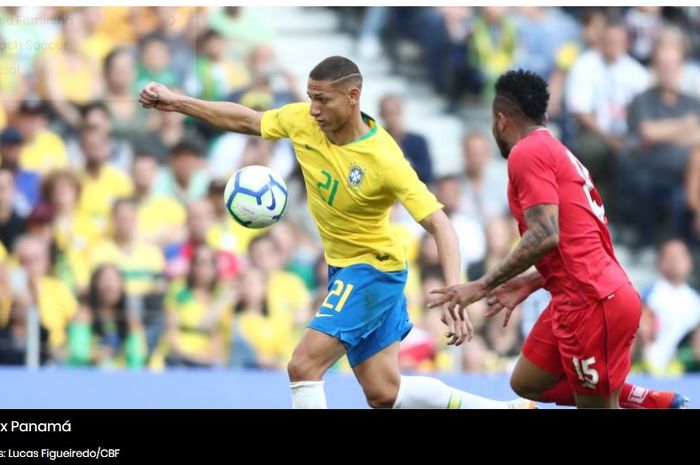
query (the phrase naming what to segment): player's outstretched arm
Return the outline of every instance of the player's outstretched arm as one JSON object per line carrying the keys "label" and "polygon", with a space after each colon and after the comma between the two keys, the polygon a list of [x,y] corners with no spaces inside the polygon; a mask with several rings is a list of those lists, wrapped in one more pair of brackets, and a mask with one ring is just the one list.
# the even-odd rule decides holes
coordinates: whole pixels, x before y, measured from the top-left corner
{"label": "player's outstretched arm", "polygon": [[162,111],[175,111],[201,120],[211,125],[224,130],[251,135],[261,135],[261,125],[262,113],[232,102],[217,102],[205,101],[174,92],[162,84],[151,82],[144,87],[139,96],[139,101],[143,107],[148,109],[152,108]]}
{"label": "player's outstretched arm", "polygon": [[[420,223],[423,227],[435,240],[447,286],[452,286],[460,283],[460,254],[457,235],[451,222],[443,210],[437,210],[423,219]],[[442,320],[448,327],[447,337],[449,338],[448,345],[454,344],[459,345],[466,340],[471,340],[474,332],[473,327],[464,308],[457,309],[453,306],[443,308]]]}
{"label": "player's outstretched arm", "polygon": [[447,303],[449,307],[455,305],[462,308],[485,297],[497,287],[526,270],[557,246],[559,242],[558,204],[540,204],[525,210],[524,214],[527,225],[527,229],[515,249],[492,270],[483,277],[476,281],[458,285],[443,289],[432,291],[437,294],[441,294],[440,298],[430,304],[430,308]]}

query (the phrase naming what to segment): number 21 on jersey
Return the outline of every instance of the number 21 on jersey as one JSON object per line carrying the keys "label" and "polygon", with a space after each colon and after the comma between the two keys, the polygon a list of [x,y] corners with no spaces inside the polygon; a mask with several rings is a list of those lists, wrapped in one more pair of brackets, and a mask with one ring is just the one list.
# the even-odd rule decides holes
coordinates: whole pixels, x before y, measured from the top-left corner
{"label": "number 21 on jersey", "polygon": [[591,193],[594,187],[588,170],[574,155],[570,150],[567,150],[567,155],[574,166],[578,174],[581,176],[584,181],[583,189],[589,203],[591,209],[594,214],[601,222],[605,223],[605,209],[603,205],[598,203],[592,198]]}

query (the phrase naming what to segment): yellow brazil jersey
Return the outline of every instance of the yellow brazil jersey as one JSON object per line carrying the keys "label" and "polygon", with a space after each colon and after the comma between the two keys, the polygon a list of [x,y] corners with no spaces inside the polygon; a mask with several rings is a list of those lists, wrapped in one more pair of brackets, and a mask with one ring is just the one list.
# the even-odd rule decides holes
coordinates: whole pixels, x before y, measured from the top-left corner
{"label": "yellow brazil jersey", "polygon": [[46,129],[41,129],[32,140],[23,144],[20,154],[20,164],[24,169],[38,173],[43,176],[55,169],[63,168],[68,166],[68,157],[66,148],[62,139],[56,134]]}
{"label": "yellow brazil jersey", "polygon": [[131,249],[126,250],[119,247],[113,240],[105,240],[95,245],[91,252],[90,261],[91,271],[103,264],[115,264],[123,274],[127,294],[144,295],[158,291],[159,284],[165,269],[165,259],[161,250],[154,245],[144,242],[136,242]]}
{"label": "yellow brazil jersey", "polygon": [[67,331],[68,325],[75,315],[78,309],[78,303],[72,292],[56,278],[46,276],[39,279],[37,292],[39,313],[42,325],[48,330],[50,346],[56,348],[63,346],[67,339]]}
{"label": "yellow brazil jersey", "polygon": [[[221,332],[222,327],[218,326],[209,332],[200,328],[201,323],[210,310],[209,306],[198,300],[195,294],[186,284],[183,280],[174,280],[168,287],[164,303],[166,312],[177,315],[178,326],[177,335],[177,342],[182,350],[191,355],[210,355],[214,348],[211,343],[216,342],[215,335]],[[227,313],[231,313],[230,308]]]}
{"label": "yellow brazil jersey", "polygon": [[93,177],[85,171],[80,174],[81,178],[82,190],[79,202],[79,208],[81,212],[89,216],[94,225],[97,230],[104,233],[106,230],[113,202],[119,198],[125,198],[131,196],[133,191],[133,185],[130,177],[118,169],[110,165],[105,165],[101,169],[97,177]]}
{"label": "yellow brazil jersey", "polygon": [[186,212],[184,207],[173,198],[169,197],[152,195],[148,197],[138,204],[137,219],[137,226],[138,234],[143,237],[151,238],[155,237],[164,230],[173,230],[184,226],[186,218]]}
{"label": "yellow brazil jersey", "polygon": [[353,142],[340,146],[329,141],[309,113],[310,103],[295,103],[264,113],[261,125],[262,136],[267,139],[289,138],[292,142],[305,180],[309,207],[318,227],[324,246],[327,263],[333,266],[343,267],[360,263],[369,264],[382,271],[396,271],[405,268],[406,252],[389,220],[392,204],[398,199],[418,222],[442,207],[435,197],[419,179],[393,138],[371,118],[363,116],[371,129],[368,133]]}
{"label": "yellow brazil jersey", "polygon": [[284,319],[281,319],[274,316],[265,316],[248,312],[244,312],[237,315],[240,334],[255,352],[258,358],[269,362],[273,361],[279,364],[280,367],[288,361],[295,346],[293,335],[291,328]]}

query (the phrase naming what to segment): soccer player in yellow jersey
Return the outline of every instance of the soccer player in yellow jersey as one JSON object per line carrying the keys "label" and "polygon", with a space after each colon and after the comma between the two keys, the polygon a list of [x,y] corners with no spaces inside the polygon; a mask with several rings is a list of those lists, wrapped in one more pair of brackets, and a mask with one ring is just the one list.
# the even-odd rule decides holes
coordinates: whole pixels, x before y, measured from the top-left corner
{"label": "soccer player in yellow jersey", "polygon": [[[370,117],[360,111],[362,77],[357,66],[347,58],[336,56],[323,60],[310,72],[307,90],[311,102],[290,104],[275,110],[260,112],[230,102],[207,102],[175,93],[157,83],[147,84],[139,96],[143,107],[180,112],[226,130],[272,139],[291,138],[305,180],[309,207],[321,234],[329,270],[329,292],[295,350],[288,365],[293,408],[326,408],[326,402],[322,378],[328,368],[346,353],[370,406],[390,408],[506,408],[530,406],[520,401],[499,402],[456,390],[433,378],[400,375],[398,361],[399,343],[411,329],[403,293],[407,274],[404,252],[389,222],[391,205],[398,199],[412,215],[436,239],[447,284],[454,285],[460,281],[459,254],[456,234],[442,207],[417,176],[390,135]],[[448,328],[449,343],[458,345],[472,337],[473,329],[466,314],[444,308],[442,317]]]}

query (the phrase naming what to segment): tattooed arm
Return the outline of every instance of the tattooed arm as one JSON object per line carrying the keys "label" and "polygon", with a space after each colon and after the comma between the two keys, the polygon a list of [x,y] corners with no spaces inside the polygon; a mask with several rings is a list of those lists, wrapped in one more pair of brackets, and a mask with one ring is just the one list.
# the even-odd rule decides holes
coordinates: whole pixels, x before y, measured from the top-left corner
{"label": "tattooed arm", "polygon": [[481,299],[498,286],[526,270],[552,250],[558,246],[559,240],[558,205],[554,204],[540,204],[523,211],[528,228],[514,250],[492,270],[483,277],[476,281],[434,291],[433,292],[441,295],[439,299],[430,304],[431,307],[448,303],[448,307],[458,306],[462,308]]}
{"label": "tattooed arm", "polygon": [[527,229],[514,250],[497,266],[482,278],[487,289],[490,290],[526,270],[554,248],[558,246],[559,240],[558,206],[553,204],[543,204],[534,206],[524,211]]}

